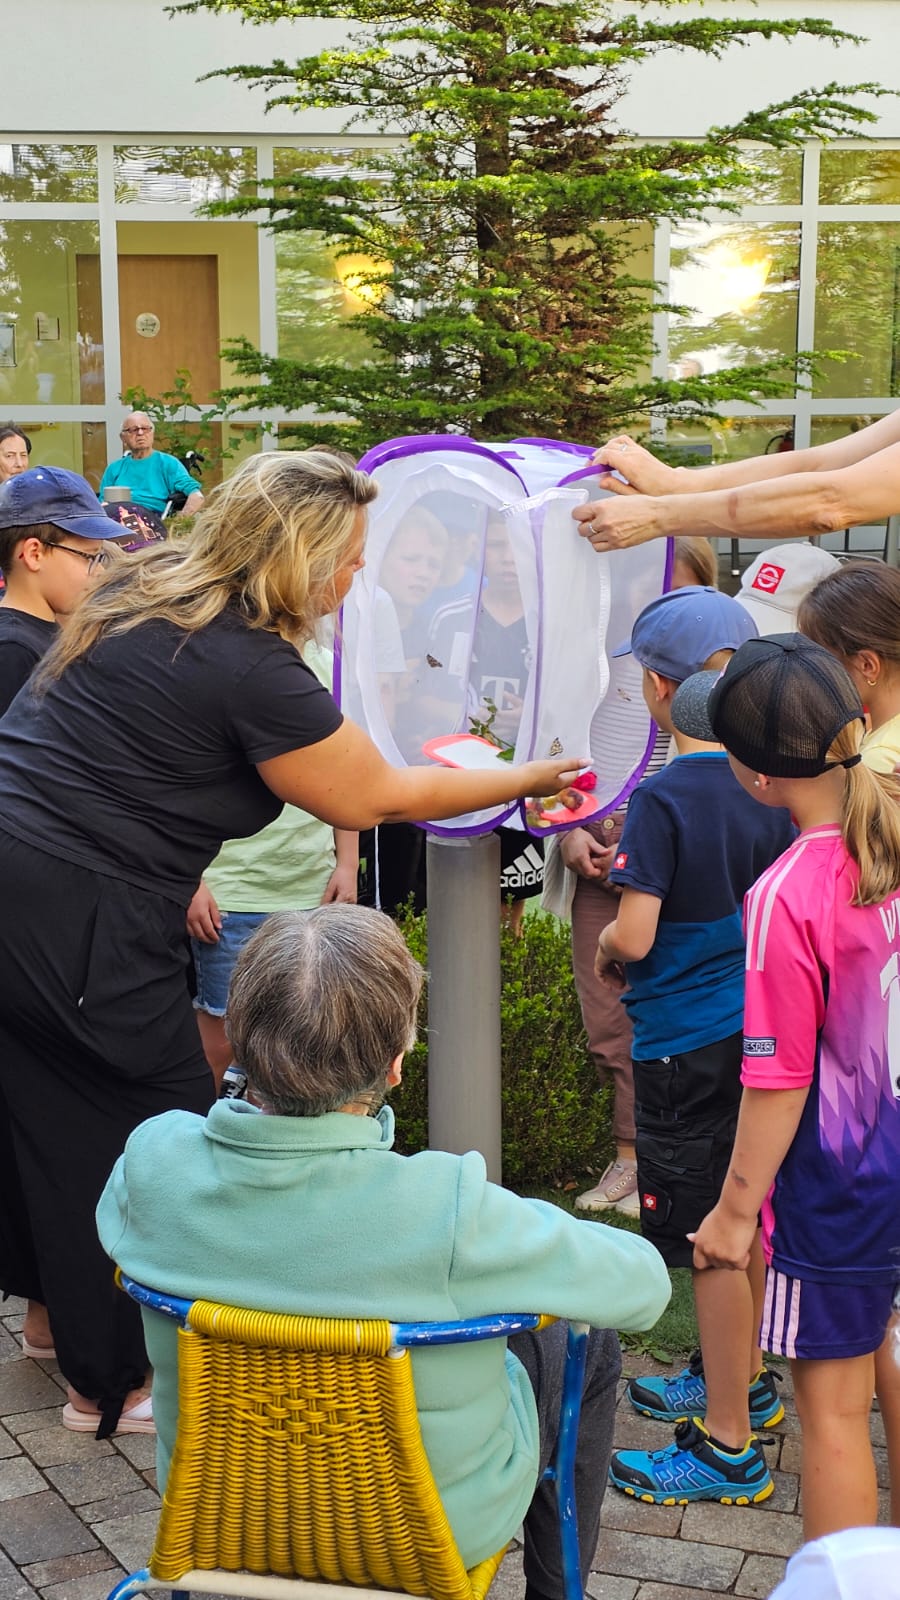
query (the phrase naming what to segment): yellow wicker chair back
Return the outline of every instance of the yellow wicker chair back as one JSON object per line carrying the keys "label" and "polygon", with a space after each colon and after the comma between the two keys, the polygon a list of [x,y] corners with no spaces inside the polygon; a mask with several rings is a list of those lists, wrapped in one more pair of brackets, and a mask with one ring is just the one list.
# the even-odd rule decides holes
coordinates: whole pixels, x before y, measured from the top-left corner
{"label": "yellow wicker chair back", "polygon": [[440,1600],[483,1600],[504,1551],[467,1573],[456,1546],[422,1445],[409,1351],[390,1352],[390,1325],[385,1321],[336,1320],[251,1312],[197,1300],[191,1307],[189,1328],[179,1331],[179,1416],[177,1437],[150,1570],[155,1579],[174,1583],[189,1570],[241,1571],[388,1589]]}

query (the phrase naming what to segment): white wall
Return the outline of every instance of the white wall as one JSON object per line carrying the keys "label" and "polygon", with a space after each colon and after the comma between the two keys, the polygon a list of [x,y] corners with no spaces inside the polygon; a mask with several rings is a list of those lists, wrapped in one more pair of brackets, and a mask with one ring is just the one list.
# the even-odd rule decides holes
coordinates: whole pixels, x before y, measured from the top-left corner
{"label": "white wall", "polygon": [[[250,27],[233,17],[193,16],[167,17],[163,0],[30,0],[19,60],[14,46],[7,52],[0,103],[0,135],[127,133],[130,142],[161,133],[226,135],[229,140],[252,134],[338,132],[343,120],[337,113],[296,114],[282,107],[265,115],[263,94],[223,79],[197,84],[202,73],[229,64],[295,59],[346,38],[346,24],[307,21]],[[696,9],[706,15],[800,17],[813,13],[870,39],[866,46],[837,48],[815,41],[773,42],[732,49],[722,62],[666,52],[634,73],[631,89],[617,110],[623,127],[644,135],[694,136],[712,123],[731,121],[743,112],[832,79],[845,82],[872,80],[900,90],[900,0],[763,0],[757,5],[718,2]],[[900,99],[872,102],[880,120],[870,132],[880,138],[900,138]],[[679,13],[662,8],[669,19]]]}
{"label": "white wall", "polygon": [[201,75],[218,67],[249,62],[269,63],[278,56],[291,60],[341,42],[346,26],[309,21],[250,27],[233,16],[167,16],[165,0],[30,0],[20,71],[7,53],[0,99],[0,131],[8,133],[127,133],[129,142],[157,133],[239,135],[340,129],[341,118],[319,112],[311,122],[283,109],[266,116],[264,94],[221,78],[198,84]]}
{"label": "white wall", "polygon": [[[629,92],[616,109],[620,126],[644,135],[695,137],[712,125],[733,123],[748,111],[787,99],[798,91],[835,81],[839,84],[870,82],[900,92],[900,3],[895,0],[762,0],[754,6],[743,0],[731,4],[719,2],[687,7],[683,10],[712,17],[795,20],[812,15],[867,40],[863,45],[832,44],[814,39],[754,41],[745,47],[732,46],[722,60],[666,50],[643,66],[632,76]],[[861,100],[879,119],[865,130],[869,138],[900,138],[900,97]],[[676,8],[659,7],[662,20],[675,20]]]}

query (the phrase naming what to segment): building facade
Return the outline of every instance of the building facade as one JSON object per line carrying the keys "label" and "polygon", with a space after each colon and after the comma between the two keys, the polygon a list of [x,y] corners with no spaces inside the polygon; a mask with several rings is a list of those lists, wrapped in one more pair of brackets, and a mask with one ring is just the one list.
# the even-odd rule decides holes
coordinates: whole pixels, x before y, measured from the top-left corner
{"label": "building facade", "polygon": [[[224,78],[202,79],[218,67],[310,53],[341,37],[334,26],[308,21],[247,29],[236,18],[168,17],[164,0],[31,1],[22,49],[7,57],[0,113],[0,415],[27,427],[35,445],[32,460],[74,467],[97,483],[106,461],[120,453],[121,394],[134,386],[158,396],[184,368],[201,405],[230,375],[220,348],[238,334],[268,353],[331,352],[355,336],[343,325],[357,307],[351,261],[337,262],[316,234],[273,236],[246,220],[208,220],[199,208],[297,165],[352,161],[381,138],[359,129],[345,134],[336,115],[266,111],[262,95]],[[759,155],[742,212],[675,229],[663,223],[645,242],[646,267],[690,313],[656,319],[656,372],[690,372],[810,350],[843,352],[822,362],[819,372],[758,409],[735,405],[716,427],[669,425],[669,436],[718,458],[825,440],[894,408],[900,395],[900,99],[875,99],[872,139]],[[810,40],[753,44],[713,62],[666,54],[638,69],[619,111],[620,124],[636,137],[693,136],[756,106],[829,81],[873,81],[900,91],[900,3],[896,0],[819,0],[817,12],[868,41],[839,49]],[[748,15],[804,16],[809,0],[762,0]],[[247,412],[244,424],[267,425],[263,447],[277,446],[277,416]],[[731,17],[745,0],[704,8]],[[239,423],[229,427],[230,443],[241,443]]]}

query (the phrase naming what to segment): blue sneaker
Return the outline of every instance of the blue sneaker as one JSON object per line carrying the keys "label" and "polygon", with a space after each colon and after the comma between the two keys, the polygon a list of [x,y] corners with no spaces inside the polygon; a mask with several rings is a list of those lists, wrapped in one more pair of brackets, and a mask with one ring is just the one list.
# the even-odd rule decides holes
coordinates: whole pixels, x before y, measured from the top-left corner
{"label": "blue sneaker", "polygon": [[646,1502],[667,1505],[681,1505],[700,1500],[711,1500],[727,1505],[751,1505],[765,1501],[775,1489],[759,1440],[752,1434],[741,1451],[725,1451],[713,1444],[700,1420],[693,1418],[678,1425],[673,1443],[665,1449],[654,1452],[640,1451],[618,1451],[613,1454],[609,1470],[610,1482],[625,1493]]}
{"label": "blue sneaker", "polygon": [[[660,1376],[631,1379],[626,1386],[626,1394],[633,1407],[642,1415],[663,1421],[678,1423],[692,1417],[704,1417],[707,1407],[707,1396],[701,1353],[695,1350],[687,1367],[671,1378]],[[784,1408],[774,1385],[782,1375],[763,1367],[749,1389],[750,1426],[752,1430],[774,1426],[784,1418]]]}

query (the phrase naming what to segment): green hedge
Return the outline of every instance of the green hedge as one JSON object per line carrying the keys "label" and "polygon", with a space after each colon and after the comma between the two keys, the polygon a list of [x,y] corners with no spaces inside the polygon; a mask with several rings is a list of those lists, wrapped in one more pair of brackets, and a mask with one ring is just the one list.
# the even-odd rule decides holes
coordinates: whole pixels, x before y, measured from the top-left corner
{"label": "green hedge", "polygon": [[[550,916],[528,916],[521,939],[504,929],[498,933],[501,946],[501,1007],[503,1130],[503,1181],[510,1188],[573,1187],[602,1170],[612,1153],[610,1089],[599,1089],[582,1024],[572,972],[569,929]],[[402,1088],[391,1097],[397,1120],[397,1148],[409,1154],[427,1147],[427,986],[421,1006],[419,1041],[406,1058]],[[425,915],[406,911],[399,921],[412,953],[427,967],[427,928]]]}

